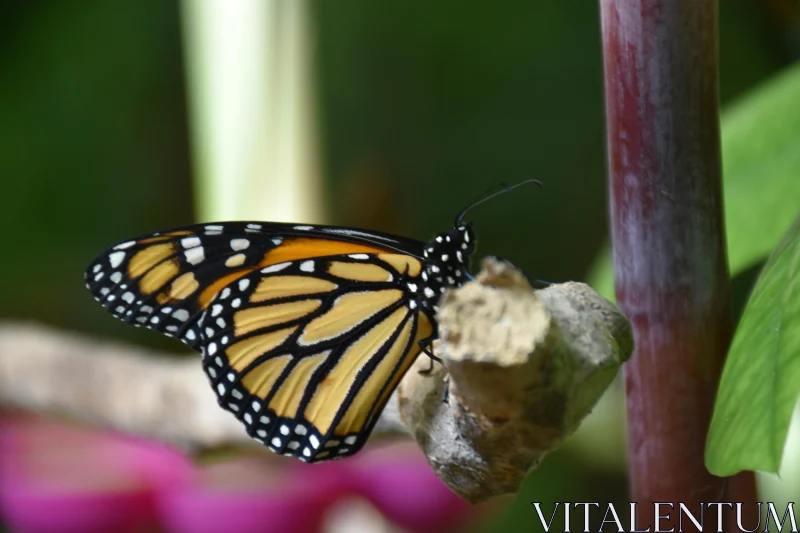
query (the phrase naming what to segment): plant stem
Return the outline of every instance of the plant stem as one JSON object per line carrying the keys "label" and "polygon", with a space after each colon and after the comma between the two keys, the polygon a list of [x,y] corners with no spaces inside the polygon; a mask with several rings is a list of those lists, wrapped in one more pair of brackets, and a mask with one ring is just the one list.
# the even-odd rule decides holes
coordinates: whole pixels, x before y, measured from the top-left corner
{"label": "plant stem", "polygon": [[315,223],[324,222],[321,194],[311,76],[311,43],[308,0],[242,0],[237,2],[184,0],[182,4],[191,128],[195,167],[196,198],[198,221],[245,220]]}
{"label": "plant stem", "polygon": [[[726,501],[729,483],[708,473],[703,462],[705,441],[721,369],[731,336],[730,287],[727,263],[723,215],[718,108],[717,55],[717,2],[713,0],[601,0],[610,181],[610,201],[616,293],[619,306],[634,325],[636,349],[626,368],[630,471],[632,498],[648,508],[653,501],[682,503],[698,510],[700,502]],[[754,480],[752,474],[734,481],[735,493],[755,495]],[[653,519],[641,516],[644,528]]]}

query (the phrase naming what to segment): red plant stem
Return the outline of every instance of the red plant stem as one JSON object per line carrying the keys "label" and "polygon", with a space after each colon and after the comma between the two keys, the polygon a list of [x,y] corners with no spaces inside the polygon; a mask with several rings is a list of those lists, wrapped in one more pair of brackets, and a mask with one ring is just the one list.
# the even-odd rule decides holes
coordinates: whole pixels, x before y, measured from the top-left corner
{"label": "red plant stem", "polygon": [[[701,502],[726,501],[729,483],[710,474],[704,467],[704,446],[721,369],[731,339],[730,289],[723,218],[718,108],[717,55],[717,0],[601,0],[610,181],[610,200],[616,293],[618,304],[634,326],[636,349],[626,369],[631,496],[649,509],[650,502],[681,502],[696,510]],[[755,495],[753,474],[734,481],[738,494]],[[644,528],[653,520],[642,515]]]}

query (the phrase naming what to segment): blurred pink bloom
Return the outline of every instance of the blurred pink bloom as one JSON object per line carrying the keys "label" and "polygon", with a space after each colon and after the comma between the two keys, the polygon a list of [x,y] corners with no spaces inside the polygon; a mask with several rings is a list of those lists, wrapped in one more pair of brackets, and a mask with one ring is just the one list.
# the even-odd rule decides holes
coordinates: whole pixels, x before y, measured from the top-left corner
{"label": "blurred pink bloom", "polygon": [[471,508],[435,477],[418,448],[412,443],[378,445],[346,460],[310,465],[260,453],[242,454],[197,467],[183,454],[164,445],[108,432],[94,431],[40,419],[15,417],[0,421],[0,514],[13,531],[21,533],[85,533],[167,531],[175,533],[258,532],[316,533],[323,530],[327,512],[339,501],[361,495],[395,524],[415,533],[458,531],[472,515]]}
{"label": "blurred pink bloom", "polygon": [[415,533],[462,531],[464,526],[473,516],[473,508],[449,489],[443,482],[436,477],[421,451],[415,444],[408,442],[365,451],[353,459],[357,490],[376,506],[391,521]]}
{"label": "blurred pink bloom", "polygon": [[241,456],[196,469],[179,490],[161,492],[159,499],[163,520],[167,530],[176,533],[209,533],[233,531],[240,533],[312,533],[320,531],[328,508],[337,500],[350,493],[349,472],[347,466],[332,464],[304,465],[286,461],[270,461],[258,456]]}
{"label": "blurred pink bloom", "polygon": [[0,513],[13,531],[21,533],[69,533],[138,532],[151,530],[158,520],[153,492],[154,486],[175,483],[189,466],[181,455],[164,446],[104,432],[87,431],[61,424],[31,419],[13,418],[0,423]]}

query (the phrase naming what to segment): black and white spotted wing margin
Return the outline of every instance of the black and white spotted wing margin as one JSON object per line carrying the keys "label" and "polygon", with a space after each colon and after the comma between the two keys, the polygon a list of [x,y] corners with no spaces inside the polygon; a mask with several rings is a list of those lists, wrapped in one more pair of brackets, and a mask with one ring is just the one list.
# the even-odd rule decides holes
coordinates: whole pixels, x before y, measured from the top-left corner
{"label": "black and white spotted wing margin", "polygon": [[433,335],[433,325],[425,314],[410,308],[411,300],[401,286],[406,274],[391,264],[399,258],[379,259],[377,255],[353,254],[277,264],[245,276],[219,293],[199,321],[204,341],[204,367],[223,407],[243,421],[250,435],[274,451],[312,462],[350,455],[361,449],[392,391],[420,351],[419,340]]}

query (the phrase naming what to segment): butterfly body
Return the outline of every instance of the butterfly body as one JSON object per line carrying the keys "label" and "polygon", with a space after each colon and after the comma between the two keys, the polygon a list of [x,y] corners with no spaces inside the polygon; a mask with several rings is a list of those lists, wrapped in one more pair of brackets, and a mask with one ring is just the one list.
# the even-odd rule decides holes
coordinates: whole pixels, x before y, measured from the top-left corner
{"label": "butterfly body", "polygon": [[420,343],[436,336],[435,314],[442,292],[465,282],[476,238],[469,224],[459,222],[449,231],[438,235],[428,243],[354,228],[254,222],[236,222],[196,225],[148,235],[116,245],[99,255],[86,271],[87,286],[97,300],[117,318],[176,337],[203,355],[203,367],[222,407],[241,420],[252,437],[276,452],[313,462],[352,455],[362,447],[393,390],[421,350]]}

